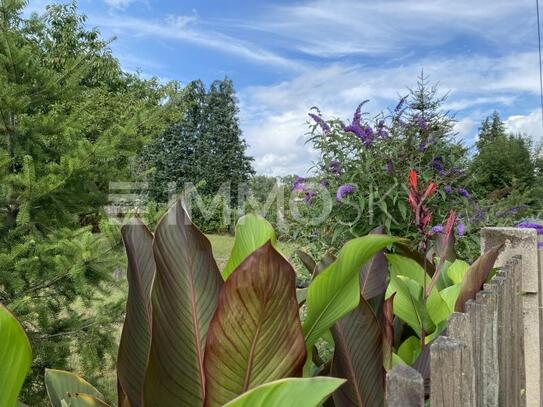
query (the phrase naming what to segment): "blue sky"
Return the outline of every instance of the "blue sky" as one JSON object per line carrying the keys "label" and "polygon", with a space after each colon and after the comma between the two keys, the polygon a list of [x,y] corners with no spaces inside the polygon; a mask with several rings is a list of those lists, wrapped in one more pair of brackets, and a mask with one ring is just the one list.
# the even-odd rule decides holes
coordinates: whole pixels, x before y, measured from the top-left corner
{"label": "blue sky", "polygon": [[[374,113],[395,105],[399,95],[403,95],[407,86],[413,86],[421,69],[449,95],[446,107],[456,114],[458,132],[468,145],[472,144],[480,121],[494,110],[498,110],[512,131],[523,131],[539,143],[543,135],[539,106],[539,86],[535,0],[301,0],[297,1],[221,0],[79,0],[80,10],[87,14],[89,26],[98,27],[106,38],[117,37],[110,47],[125,69],[166,80],[175,79],[185,83],[198,78],[207,83],[228,76],[234,81],[240,102],[240,121],[258,172],[271,175],[304,174],[317,155],[305,141],[307,111],[316,104],[326,116],[350,117],[360,100],[371,99],[367,109]],[[28,11],[41,11],[49,1],[30,0]]]}

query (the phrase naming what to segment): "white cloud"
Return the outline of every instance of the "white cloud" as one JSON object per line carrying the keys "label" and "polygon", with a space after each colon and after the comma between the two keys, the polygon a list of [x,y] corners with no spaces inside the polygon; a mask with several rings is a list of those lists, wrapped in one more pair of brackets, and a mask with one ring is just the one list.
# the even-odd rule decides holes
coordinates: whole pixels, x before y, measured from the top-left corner
{"label": "white cloud", "polygon": [[[426,75],[435,80],[439,80],[441,93],[451,92],[444,108],[453,112],[472,108],[469,112],[459,118],[455,129],[468,146],[473,141],[478,123],[483,118],[490,105],[492,110],[501,104],[511,108],[517,98],[528,93],[537,93],[537,70],[516,62],[530,60],[533,54],[521,53],[498,58],[476,56],[433,59],[424,59],[405,65],[384,68],[359,65],[331,64],[301,73],[293,78],[273,85],[248,87],[240,92],[241,121],[245,135],[251,147],[250,151],[256,158],[256,169],[260,172],[274,175],[299,172],[308,168],[317,157],[317,153],[304,143],[307,128],[306,123],[308,110],[315,105],[319,107],[326,118],[335,116],[349,120],[358,103],[365,99],[372,100],[366,107],[372,113],[377,113],[395,105],[399,94],[406,94],[406,87],[413,84],[422,67]],[[483,107],[482,111],[474,111],[473,107]],[[522,80],[509,80],[509,78],[522,77]]]}
{"label": "white cloud", "polygon": [[129,5],[138,0],[104,0],[107,5],[113,8],[122,9],[124,9],[128,7]]}
{"label": "white cloud", "polygon": [[543,135],[543,125],[542,121],[541,110],[536,110],[526,115],[514,115],[509,117],[505,122],[507,127],[510,132],[517,133],[521,133],[526,135],[532,138],[537,142],[542,142],[543,140],[542,133]]}
{"label": "white cloud", "polygon": [[312,0],[283,6],[271,6],[262,16],[251,21],[229,21],[236,26],[266,32],[272,36],[286,39],[285,43],[303,52],[322,57],[350,55],[359,53],[370,54],[391,53],[415,48],[439,46],[458,37],[469,35],[477,36],[500,46],[512,45],[519,46],[519,39],[533,33],[535,26],[533,4],[527,1],[495,0],[457,0],[453,2],[442,0],[398,0],[376,1],[341,0]]}
{"label": "white cloud", "polygon": [[189,16],[169,15],[165,20],[151,20],[116,15],[105,18],[91,15],[91,23],[102,27],[106,27],[124,36],[128,34],[135,36],[143,36],[167,40],[187,42],[215,50],[222,53],[232,54],[257,63],[278,66],[298,71],[304,69],[305,65],[260,47],[250,42],[232,37],[216,31],[197,28],[197,16]]}

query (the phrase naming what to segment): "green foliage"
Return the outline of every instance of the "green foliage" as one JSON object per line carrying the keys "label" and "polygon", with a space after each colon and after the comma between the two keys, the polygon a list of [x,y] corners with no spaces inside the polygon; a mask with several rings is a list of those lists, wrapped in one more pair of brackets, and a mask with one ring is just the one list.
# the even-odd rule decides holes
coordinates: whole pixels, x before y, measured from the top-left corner
{"label": "green foliage", "polygon": [[253,252],[258,248],[262,246],[269,241],[275,246],[276,244],[276,236],[273,227],[263,218],[257,215],[250,214],[240,218],[236,227],[236,236],[235,243],[225,268],[222,272],[222,276],[226,280],[235,269]]}
{"label": "green foliage", "polygon": [[[322,193],[315,185],[319,183],[326,185],[332,196],[337,196],[337,200],[325,222],[317,227],[306,228],[305,240],[310,240],[310,235],[317,234],[320,246],[336,248],[352,237],[361,236],[382,225],[386,233],[416,239],[420,238],[412,224],[408,203],[407,178],[410,168],[420,174],[421,183],[427,184],[431,179],[439,185],[439,190],[431,199],[434,219],[439,223],[453,207],[466,219],[472,211],[472,202],[458,193],[458,188],[464,186],[467,161],[467,150],[457,141],[453,130],[454,120],[442,107],[445,98],[439,96],[436,87],[430,87],[422,75],[417,86],[388,115],[380,114],[372,118],[362,112],[363,104],[357,109],[351,122],[346,124],[336,118],[322,123],[319,112],[315,124],[311,126],[310,140],[321,155],[317,168],[318,174],[309,189],[317,192],[317,196],[308,207],[316,206],[316,212],[320,212],[319,197]],[[346,194],[340,194],[341,185],[351,185],[353,190]]]}
{"label": "green foliage", "polygon": [[46,369],[45,374],[45,383],[50,401],[53,407],[62,407],[62,401],[66,399],[68,393],[83,393],[99,399],[103,399],[103,395],[95,388],[90,384],[81,378],[71,373],[59,370]]}
{"label": "green foliage", "polygon": [[123,313],[111,278],[120,261],[120,240],[118,231],[108,225],[100,208],[109,202],[109,182],[132,178],[135,157],[149,137],[161,131],[170,112],[169,104],[163,102],[170,89],[154,80],[147,81],[124,73],[97,31],[85,29],[85,18],[77,13],[75,3],[48,6],[44,15],[22,18],[23,1],[6,1],[0,5],[0,299],[18,317],[28,334],[35,353],[34,362],[22,393],[23,400],[34,406],[42,405],[45,399],[42,376],[44,367],[75,368],[93,379],[114,362],[115,325]]}
{"label": "green foliage", "polygon": [[225,405],[225,407],[313,407],[320,406],[332,392],[338,388],[344,381],[340,379],[321,377],[315,377],[311,378],[292,378],[280,380],[261,385],[247,392]]}
{"label": "green foliage", "polygon": [[30,367],[32,356],[30,345],[28,339],[19,323],[7,309],[0,304],[0,332],[1,336],[0,345],[0,404],[4,407],[15,407],[18,395],[22,386],[25,377]]}
{"label": "green foliage", "polygon": [[[152,199],[161,202],[167,201],[169,195],[184,188],[187,183],[195,184],[202,195],[209,197],[217,193],[226,182],[230,192],[230,206],[234,203],[238,195],[238,188],[248,180],[253,171],[251,165],[252,159],[246,155],[246,144],[242,136],[237,117],[238,113],[237,101],[232,82],[228,79],[213,82],[207,91],[201,81],[190,82],[180,93],[177,106],[181,111],[180,117],[148,145],[142,156],[142,161],[149,174],[148,179],[150,187],[149,194]],[[206,229],[211,232],[215,231],[210,224]]]}
{"label": "green foliage", "polygon": [[513,190],[521,192],[534,185],[535,177],[535,166],[532,158],[530,141],[520,135],[508,135],[504,125],[496,111],[495,111],[492,117],[486,118],[481,125],[477,146],[478,150],[471,164],[470,170],[473,175],[473,184],[477,191],[484,196],[491,194],[496,198],[510,194]]}

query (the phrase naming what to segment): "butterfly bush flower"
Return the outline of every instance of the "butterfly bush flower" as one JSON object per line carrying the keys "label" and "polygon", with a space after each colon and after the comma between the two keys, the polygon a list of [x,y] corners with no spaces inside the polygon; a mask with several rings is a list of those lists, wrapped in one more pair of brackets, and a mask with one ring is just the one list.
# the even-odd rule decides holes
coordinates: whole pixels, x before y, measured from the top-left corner
{"label": "butterfly bush flower", "polygon": [[452,187],[448,185],[447,184],[444,188],[444,192],[448,194],[451,194],[453,191]]}
{"label": "butterfly bush flower", "polygon": [[463,187],[459,187],[457,193],[458,191],[458,194],[466,198],[469,198],[470,196],[469,192],[464,188]]}
{"label": "butterfly bush flower", "polygon": [[399,113],[402,109],[404,105],[406,100],[407,100],[408,96],[403,96],[405,97],[402,97],[397,105],[394,110],[395,113]]}
{"label": "butterfly bush flower", "polygon": [[519,223],[518,222],[517,227],[522,228],[528,228],[535,229],[538,235],[543,235],[543,224],[539,224],[534,222],[527,221],[523,221]]}
{"label": "butterfly bush flower", "polygon": [[387,160],[385,164],[385,169],[388,174],[392,174],[394,170],[394,168],[393,164],[391,160]]}
{"label": "butterfly bush flower", "polygon": [[373,129],[368,125],[364,124],[364,125],[361,124],[362,114],[361,110],[363,105],[369,101],[365,100],[358,106],[353,116],[351,124],[343,127],[344,132],[350,132],[354,134],[362,141],[365,146],[369,147],[373,143],[375,136]]}
{"label": "butterfly bush flower", "polygon": [[377,125],[376,127],[377,133],[377,137],[384,139],[388,138],[389,134],[387,130],[385,128],[385,124],[384,120],[380,120]]}
{"label": "butterfly bush flower", "polygon": [[458,236],[463,236],[465,232],[465,227],[464,223],[459,223],[456,228]]}
{"label": "butterfly bush flower", "polygon": [[443,233],[444,229],[443,225],[437,225],[432,227],[432,233],[435,234]]}
{"label": "butterfly bush flower", "polygon": [[438,172],[441,176],[444,176],[445,175],[445,171],[443,157],[439,156],[435,157],[434,157],[431,163],[434,170]]}
{"label": "butterfly bush flower", "polygon": [[319,125],[324,132],[325,134],[329,134],[331,131],[331,129],[328,123],[321,118],[320,116],[313,113],[309,113],[308,115]]}
{"label": "butterfly bush flower", "polygon": [[428,129],[428,122],[422,117],[418,117],[416,121],[416,122],[418,126],[421,131],[427,131]]}
{"label": "butterfly bush flower", "polygon": [[295,192],[302,192],[306,191],[307,187],[307,186],[305,183],[306,180],[304,178],[297,176],[295,176],[295,178],[293,182],[291,190]]}
{"label": "butterfly bush flower", "polygon": [[337,176],[340,175],[341,175],[341,165],[339,161],[335,160],[334,160],[330,162],[329,166],[329,170],[332,174]]}
{"label": "butterfly bush flower", "polygon": [[304,199],[304,201],[306,204],[310,204],[314,199],[317,195],[318,194],[314,191],[308,191],[305,196]]}
{"label": "butterfly bush flower", "polygon": [[343,184],[337,189],[336,196],[337,201],[341,201],[343,200],[345,196],[351,195],[355,192],[355,188],[354,185],[350,184]]}

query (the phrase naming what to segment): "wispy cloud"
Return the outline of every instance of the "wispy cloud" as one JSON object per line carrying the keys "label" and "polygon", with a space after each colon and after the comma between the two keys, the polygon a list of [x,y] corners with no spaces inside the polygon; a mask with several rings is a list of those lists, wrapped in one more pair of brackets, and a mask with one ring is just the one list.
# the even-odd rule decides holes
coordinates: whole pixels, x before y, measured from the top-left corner
{"label": "wispy cloud", "polygon": [[469,37],[476,37],[502,47],[513,45],[518,48],[524,44],[518,40],[533,32],[535,25],[533,17],[534,5],[527,1],[495,0],[458,0],[453,2],[442,0],[398,0],[376,1],[336,0],[314,0],[283,6],[271,6],[265,15],[251,21],[241,20],[228,22],[232,25],[267,33],[273,37],[281,37],[291,40],[285,42],[298,50],[315,56],[328,57],[362,54],[375,54],[407,52],[414,47],[418,49],[442,45],[456,39],[460,40]]}
{"label": "wispy cloud", "polygon": [[[244,133],[248,140],[253,155],[264,159],[257,160],[257,169],[261,172],[272,174],[284,174],[289,167],[293,173],[309,167],[317,154],[305,143],[307,128],[306,122],[307,114],[312,105],[318,105],[326,117],[337,116],[343,119],[348,119],[359,102],[368,98],[372,100],[367,106],[371,113],[377,113],[393,106],[397,102],[399,95],[407,93],[406,86],[412,86],[421,69],[432,79],[439,82],[442,93],[450,93],[444,109],[460,112],[455,129],[468,145],[473,141],[478,125],[485,115],[502,106],[512,107],[516,99],[527,93],[537,93],[537,70],[517,61],[537,60],[535,54],[520,53],[494,58],[475,56],[433,59],[422,59],[407,65],[388,67],[370,67],[358,64],[332,64],[300,74],[292,79],[271,86],[253,86],[242,91],[240,96]],[[507,121],[525,127],[530,133],[534,129],[531,117]],[[522,78],[517,81],[509,78]]]}
{"label": "wispy cloud", "polygon": [[106,18],[91,15],[91,23],[102,27],[106,27],[117,32],[121,32],[125,35],[142,36],[174,41],[181,41],[212,49],[221,53],[232,54],[257,63],[278,66],[299,71],[305,69],[305,64],[282,56],[245,40],[241,40],[213,30],[199,28],[197,16],[170,15],[161,21],[156,21],[132,17],[112,15]]}

